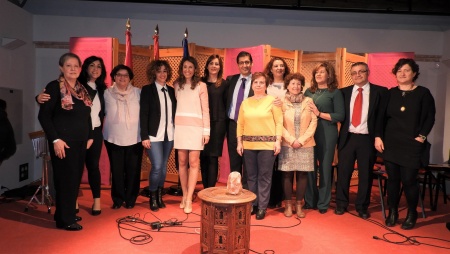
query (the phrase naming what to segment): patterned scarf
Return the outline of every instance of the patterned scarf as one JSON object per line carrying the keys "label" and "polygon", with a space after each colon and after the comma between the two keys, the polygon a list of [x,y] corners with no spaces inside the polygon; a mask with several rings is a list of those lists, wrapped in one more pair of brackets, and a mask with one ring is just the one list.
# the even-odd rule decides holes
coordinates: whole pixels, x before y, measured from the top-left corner
{"label": "patterned scarf", "polygon": [[300,103],[302,102],[304,97],[303,93],[300,93],[296,95],[290,94],[289,91],[287,91],[285,96],[285,100],[286,99],[292,103]]}
{"label": "patterned scarf", "polygon": [[77,79],[74,87],[72,88],[64,77],[60,77],[59,79],[59,83],[61,96],[61,105],[63,109],[68,110],[72,110],[73,108],[73,101],[72,96],[79,100],[82,100],[86,106],[91,107],[92,105],[92,101],[87,91],[84,86],[80,84]]}
{"label": "patterned scarf", "polygon": [[122,121],[122,117],[120,113],[119,102],[121,102],[124,104],[125,116],[125,121],[127,129],[129,129],[129,125],[130,117],[128,102],[128,97],[132,91],[132,87],[131,83],[129,83],[126,88],[124,92],[118,89],[116,84],[114,84],[111,88],[111,93],[112,97],[116,100],[117,111],[116,109],[117,114],[114,121],[117,123]]}

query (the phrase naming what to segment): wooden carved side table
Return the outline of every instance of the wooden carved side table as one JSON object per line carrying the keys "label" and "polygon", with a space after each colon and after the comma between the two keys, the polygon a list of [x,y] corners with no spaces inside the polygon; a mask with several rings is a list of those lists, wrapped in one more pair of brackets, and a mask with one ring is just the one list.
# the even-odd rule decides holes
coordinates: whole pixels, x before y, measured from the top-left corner
{"label": "wooden carved side table", "polygon": [[256,195],[248,190],[244,190],[240,194],[236,195],[227,194],[226,187],[213,187],[202,190],[198,193],[198,197],[202,200],[201,209],[201,233],[200,237],[201,247],[201,253],[236,253],[243,254],[248,253],[249,249],[250,231],[250,220],[252,204],[251,202],[256,199]]}

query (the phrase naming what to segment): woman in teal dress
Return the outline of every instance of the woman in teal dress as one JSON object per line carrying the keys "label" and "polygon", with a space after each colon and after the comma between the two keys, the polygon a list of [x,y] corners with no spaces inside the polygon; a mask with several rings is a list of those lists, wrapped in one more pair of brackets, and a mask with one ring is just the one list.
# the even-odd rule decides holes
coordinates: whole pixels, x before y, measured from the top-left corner
{"label": "woman in teal dress", "polygon": [[[310,110],[318,117],[317,128],[314,137],[316,144],[314,151],[315,161],[317,161],[314,172],[308,172],[308,183],[305,195],[305,209],[313,209],[318,208],[320,213],[323,214],[327,212],[331,198],[332,172],[332,165],[334,157],[335,148],[337,143],[338,135],[337,123],[344,120],[345,113],[343,96],[340,90],[338,90],[338,83],[334,68],[329,62],[322,62],[313,69],[312,76],[311,87],[305,91],[305,96],[309,97],[314,101],[309,103]],[[317,187],[317,174],[319,174],[319,184]]]}

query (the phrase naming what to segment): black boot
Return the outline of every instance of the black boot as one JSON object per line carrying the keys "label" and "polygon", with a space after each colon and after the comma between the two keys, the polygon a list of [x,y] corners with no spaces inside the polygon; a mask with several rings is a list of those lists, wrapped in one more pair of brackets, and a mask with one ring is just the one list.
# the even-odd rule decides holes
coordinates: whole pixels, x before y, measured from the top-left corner
{"label": "black boot", "polygon": [[418,214],[416,210],[412,210],[408,209],[407,216],[405,220],[402,224],[401,228],[405,230],[413,229],[416,223]]}
{"label": "black boot", "polygon": [[150,208],[152,211],[158,211],[159,209],[157,202],[157,191],[151,191],[150,194],[150,198],[149,202]]}
{"label": "black boot", "polygon": [[159,208],[164,208],[166,207],[162,199],[162,189],[163,189],[162,187],[158,187],[157,192],[157,199],[156,201]]}
{"label": "black boot", "polygon": [[390,207],[388,216],[385,221],[385,225],[388,227],[392,227],[396,225],[398,218],[398,208],[391,208]]}

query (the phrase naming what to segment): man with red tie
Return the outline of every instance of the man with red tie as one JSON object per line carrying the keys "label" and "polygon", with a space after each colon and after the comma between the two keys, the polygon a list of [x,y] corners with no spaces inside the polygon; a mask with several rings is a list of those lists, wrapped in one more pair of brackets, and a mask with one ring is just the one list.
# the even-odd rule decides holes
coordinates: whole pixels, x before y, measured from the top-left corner
{"label": "man with red tie", "polygon": [[241,156],[237,152],[237,137],[236,132],[238,115],[240,106],[243,100],[254,95],[253,91],[251,88],[251,77],[252,79],[251,71],[253,62],[251,54],[245,51],[241,51],[236,58],[240,73],[235,75],[229,76],[226,79],[229,85],[229,89],[227,97],[227,112],[229,120],[227,131],[227,138],[230,167],[231,172],[235,171],[241,173],[243,186],[247,189],[246,174],[245,169],[243,173],[243,161]]}
{"label": "man with red tie", "polygon": [[386,96],[387,88],[369,83],[368,79],[370,72],[367,64],[363,62],[357,62],[351,65],[351,78],[355,84],[341,89],[344,97],[345,113],[345,119],[342,123],[338,144],[338,169],[336,193],[336,205],[335,214],[340,215],[344,214],[347,210],[349,202],[349,192],[350,182],[356,161],[358,168],[358,191],[355,206],[360,218],[366,219],[370,217],[368,210],[370,200],[372,181],[372,172],[376,157],[376,151],[374,145],[375,137],[381,137],[383,133],[376,133],[376,125],[383,123],[384,111],[387,99]]}

